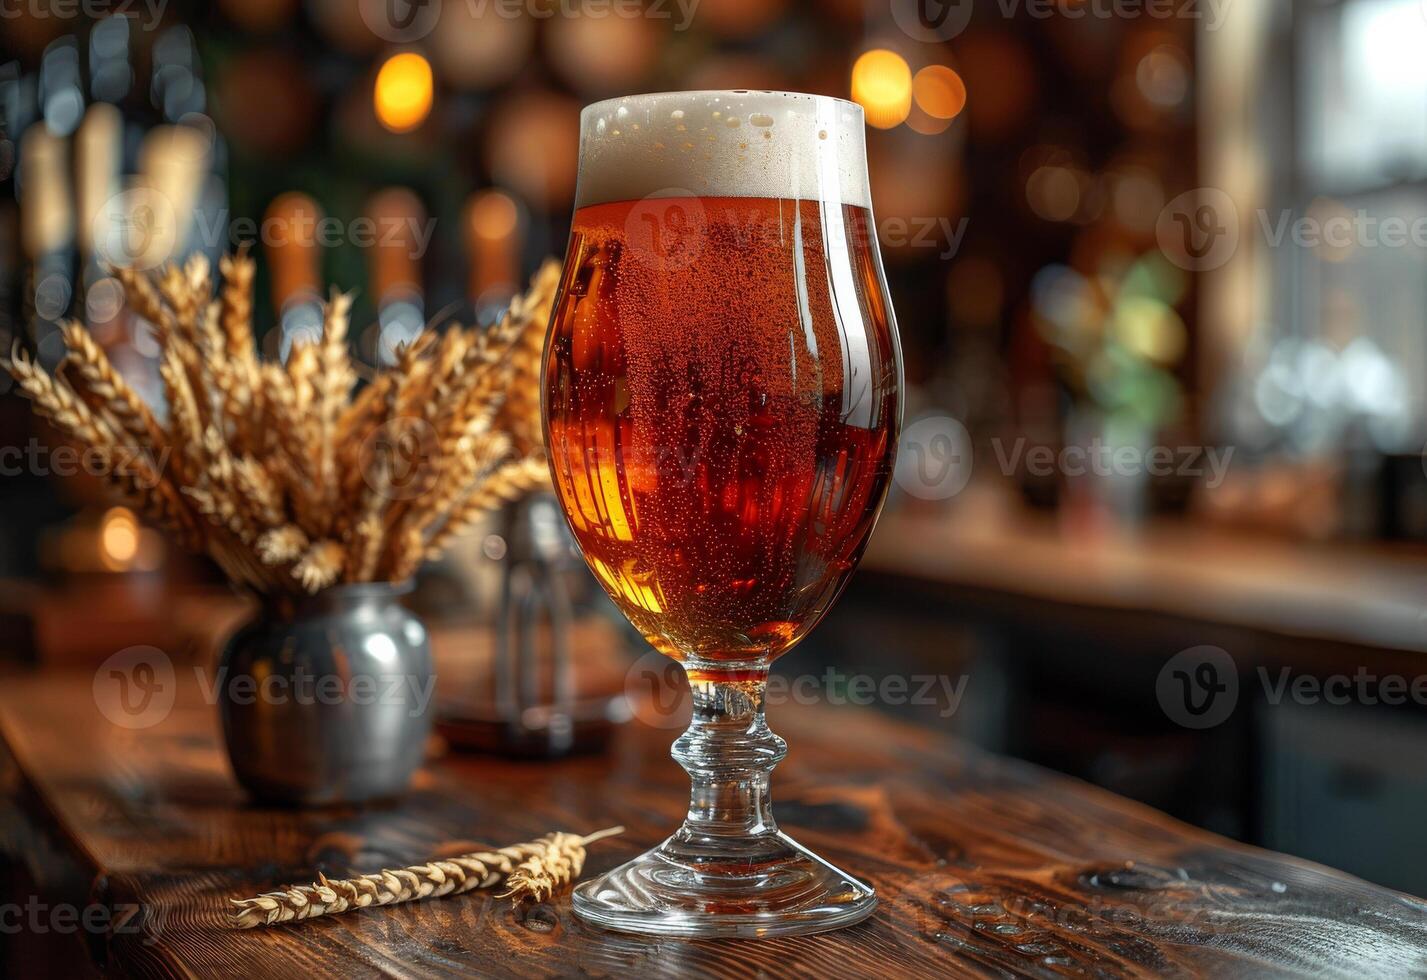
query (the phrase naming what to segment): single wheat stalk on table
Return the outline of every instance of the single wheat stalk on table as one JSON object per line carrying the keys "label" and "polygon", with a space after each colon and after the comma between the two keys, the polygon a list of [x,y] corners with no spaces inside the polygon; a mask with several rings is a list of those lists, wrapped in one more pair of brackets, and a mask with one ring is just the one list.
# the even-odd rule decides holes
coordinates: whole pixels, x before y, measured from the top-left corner
{"label": "single wheat stalk on table", "polygon": [[319,873],[317,882],[304,886],[292,886],[250,898],[232,900],[235,910],[229,914],[230,925],[242,929],[292,922],[363,908],[382,906],[468,892],[504,883],[507,889],[497,897],[541,902],[576,879],[581,872],[589,844],[622,833],[624,827],[612,827],[584,836],[563,832],[551,833],[537,840],[490,851],[475,852],[400,869],[391,869],[334,881]]}

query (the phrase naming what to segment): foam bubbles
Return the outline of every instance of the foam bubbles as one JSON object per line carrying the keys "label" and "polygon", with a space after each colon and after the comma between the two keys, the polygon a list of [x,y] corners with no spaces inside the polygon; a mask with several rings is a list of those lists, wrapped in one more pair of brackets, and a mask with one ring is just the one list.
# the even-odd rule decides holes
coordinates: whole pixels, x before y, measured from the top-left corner
{"label": "foam bubbles", "polygon": [[811,199],[869,207],[862,108],[834,98],[795,93],[755,91],[705,91],[641,95],[598,102],[583,109],[577,207],[657,196],[686,195]]}

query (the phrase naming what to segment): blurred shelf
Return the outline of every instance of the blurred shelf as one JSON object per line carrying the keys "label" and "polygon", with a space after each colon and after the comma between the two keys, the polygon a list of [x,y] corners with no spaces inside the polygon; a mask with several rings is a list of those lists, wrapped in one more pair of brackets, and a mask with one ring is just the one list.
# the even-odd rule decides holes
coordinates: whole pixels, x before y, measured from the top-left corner
{"label": "blurred shelf", "polygon": [[1427,561],[1410,551],[1386,545],[1296,542],[1194,524],[1186,521],[1150,525],[1133,534],[1099,536],[1068,534],[1052,517],[1024,514],[988,517],[979,511],[928,513],[903,510],[883,514],[861,566],[865,572],[920,581],[933,585],[984,590],[1020,597],[1101,609],[1158,613],[1289,636],[1414,652],[1427,652]]}

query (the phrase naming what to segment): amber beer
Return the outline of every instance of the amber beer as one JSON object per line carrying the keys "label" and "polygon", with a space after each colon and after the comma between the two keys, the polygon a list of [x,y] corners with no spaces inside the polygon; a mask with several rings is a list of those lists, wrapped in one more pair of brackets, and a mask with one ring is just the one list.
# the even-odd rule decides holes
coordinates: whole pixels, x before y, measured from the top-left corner
{"label": "amber beer", "polygon": [[897,357],[870,215],[864,201],[675,194],[595,201],[578,206],[546,354],[545,397],[548,443],[558,493],[585,558],[617,605],[654,646],[699,673],[727,676],[762,667],[810,632],[837,596],[860,557],[887,489],[897,432]]}

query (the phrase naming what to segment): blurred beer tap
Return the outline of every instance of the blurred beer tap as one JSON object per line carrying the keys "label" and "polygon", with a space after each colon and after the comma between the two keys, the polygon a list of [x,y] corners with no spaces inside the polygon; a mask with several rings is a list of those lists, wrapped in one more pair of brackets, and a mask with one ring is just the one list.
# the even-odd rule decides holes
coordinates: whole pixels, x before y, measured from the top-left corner
{"label": "blurred beer tap", "polygon": [[273,306],[279,312],[279,329],[265,340],[271,345],[267,353],[286,360],[295,341],[316,342],[322,333],[320,253],[316,230],[323,213],[316,201],[300,192],[287,192],[275,198],[268,207],[263,223],[263,239],[271,276]]}
{"label": "blurred beer tap", "polygon": [[[209,171],[211,135],[206,131],[194,126],[180,124],[153,127],[145,136],[139,150],[139,176],[131,204],[138,209],[147,209],[148,228],[136,223],[130,229],[141,237],[131,239],[126,245],[138,247],[133,256],[139,266],[146,268],[183,258],[195,225],[198,201]],[[129,215],[136,221],[141,215]]]}
{"label": "blurred beer tap", "polygon": [[129,54],[129,19],[125,17],[107,17],[96,22],[89,34],[89,62],[90,94],[95,101],[117,104],[128,96],[133,82],[133,71]]}
{"label": "blurred beer tap", "polygon": [[52,42],[44,51],[37,80],[22,79],[20,85],[7,88],[6,119],[14,126],[24,119],[16,181],[22,216],[22,248],[29,267],[23,305],[32,329],[32,337],[41,362],[52,367],[62,354],[57,322],[69,314],[75,295],[74,245],[74,201],[70,173],[70,138],[85,110],[77,44],[71,36]]}
{"label": "blurred beer tap", "polygon": [[122,165],[122,115],[116,106],[100,101],[90,106],[75,136],[76,225],[75,230],[82,270],[82,280],[87,288],[105,275],[101,249],[108,241],[112,215],[110,201],[120,192]]}
{"label": "blurred beer tap", "polygon": [[425,209],[417,195],[408,188],[394,187],[381,190],[369,199],[366,210],[375,230],[369,256],[372,293],[377,311],[377,330],[374,346],[375,360],[382,365],[393,364],[399,347],[412,343],[425,328],[422,261],[427,235]]}
{"label": "blurred beer tap", "polygon": [[199,58],[192,31],[186,26],[178,25],[169,28],[159,35],[153,46],[154,68],[150,83],[150,96],[154,105],[167,121],[178,122],[191,113],[201,113],[206,109],[207,96],[199,76]]}
{"label": "blurred beer tap", "polygon": [[84,89],[81,81],[78,46],[75,37],[67,36],[58,39],[47,47],[41,61],[39,81],[39,97],[41,114],[48,129],[53,135],[63,138],[73,134],[84,114]]}
{"label": "blurred beer tap", "polygon": [[20,147],[19,186],[22,248],[29,267],[25,305],[31,313],[32,337],[41,360],[47,367],[54,367],[63,353],[57,324],[69,311],[74,292],[73,269],[74,218],[67,143],[50,131],[44,122],[35,122],[25,131]]}

